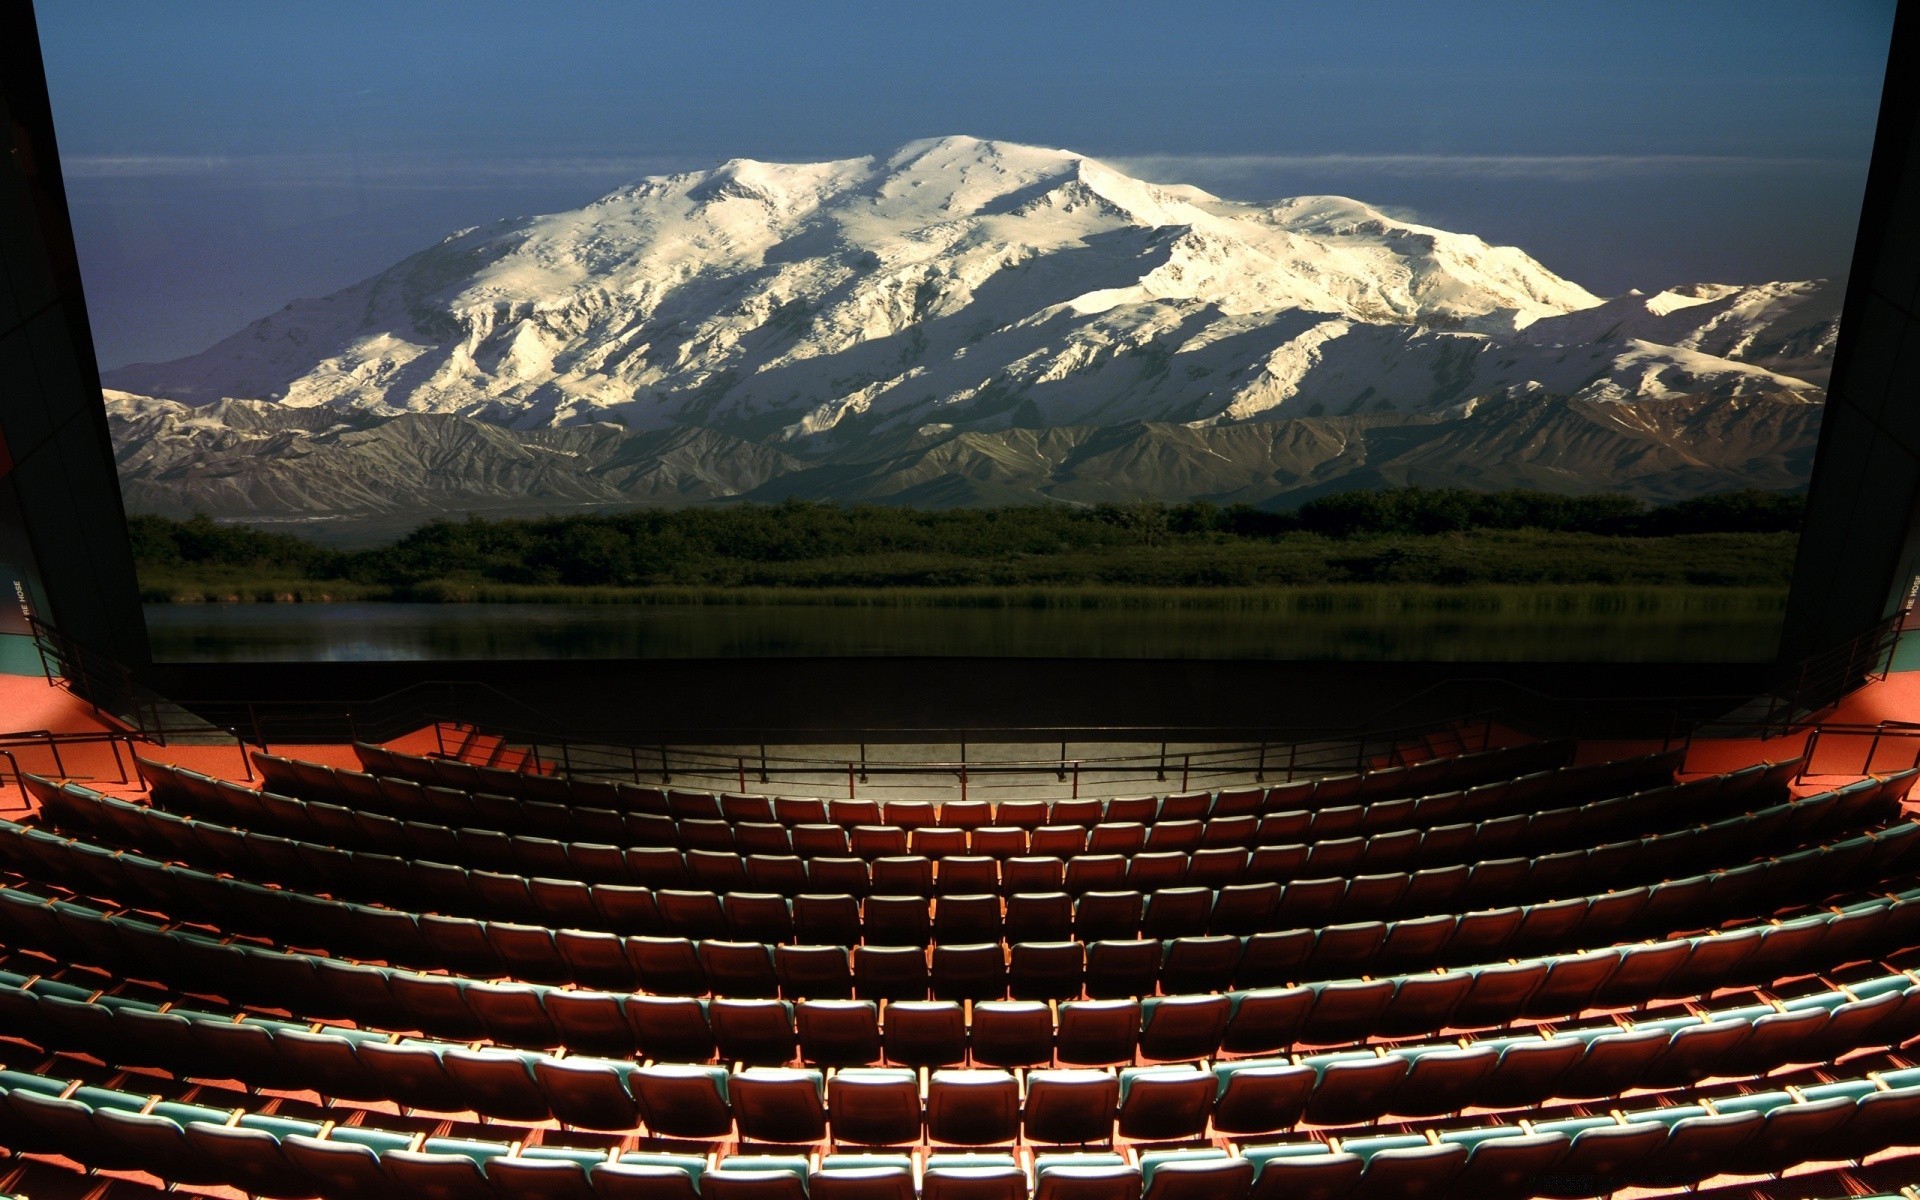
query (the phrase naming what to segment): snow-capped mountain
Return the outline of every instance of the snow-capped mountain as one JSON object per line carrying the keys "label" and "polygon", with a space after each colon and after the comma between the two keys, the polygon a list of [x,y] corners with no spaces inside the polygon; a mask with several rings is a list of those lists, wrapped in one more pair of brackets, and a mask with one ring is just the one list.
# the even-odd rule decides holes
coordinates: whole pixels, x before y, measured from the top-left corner
{"label": "snow-capped mountain", "polygon": [[[1320,418],[1463,419],[1485,402],[1518,399],[1643,403],[1705,398],[1817,403],[1839,311],[1836,291],[1818,282],[1696,287],[1603,301],[1514,248],[1396,219],[1352,199],[1306,196],[1263,206],[1227,201],[1192,187],[1151,184],[1067,151],[956,137],[912,143],[887,156],[798,165],[734,160],[712,170],[642,180],[577,210],[467,230],[331,297],[296,301],[196,356],[108,372],[110,387],[202,410],[114,401],[126,470],[162,480],[161,463],[210,452],[213,426],[247,439],[260,406],[201,407],[232,399],[319,413],[271,417],[283,440],[258,449],[277,463],[312,457],[314,442],[413,414],[514,433],[515,454],[558,454],[521,435],[595,429],[615,439],[694,433],[756,448],[756,468],[729,482],[708,469],[694,491],[731,495],[875,437],[916,439],[1145,423],[1206,427]],[[551,476],[531,461],[525,479]]]}

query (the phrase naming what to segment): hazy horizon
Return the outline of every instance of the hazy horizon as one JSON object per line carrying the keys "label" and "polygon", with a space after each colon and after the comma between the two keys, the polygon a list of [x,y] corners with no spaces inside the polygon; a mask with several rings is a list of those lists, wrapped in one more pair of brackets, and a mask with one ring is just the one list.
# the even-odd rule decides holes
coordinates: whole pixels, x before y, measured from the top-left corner
{"label": "hazy horizon", "polygon": [[1577,11],[1488,2],[1414,11],[1365,2],[1331,13],[1303,6],[1058,4],[1039,11],[995,3],[958,12],[874,11],[854,2],[795,11],[753,2],[695,6],[562,4],[532,20],[502,3],[340,4],[313,11],[206,2],[165,6],[42,0],[37,11],[93,326],[103,367],[189,355],[292,300],[344,288],[467,225],[576,207],[638,176],[707,167],[732,156],[799,162],[883,153],[916,138],[958,133],[1074,149],[1154,181],[1191,183],[1235,200],[1341,193],[1428,223],[1521,247],[1554,271],[1603,295],[1682,283],[1844,276],[1851,252],[1894,6],[1891,2],[1627,4]]}

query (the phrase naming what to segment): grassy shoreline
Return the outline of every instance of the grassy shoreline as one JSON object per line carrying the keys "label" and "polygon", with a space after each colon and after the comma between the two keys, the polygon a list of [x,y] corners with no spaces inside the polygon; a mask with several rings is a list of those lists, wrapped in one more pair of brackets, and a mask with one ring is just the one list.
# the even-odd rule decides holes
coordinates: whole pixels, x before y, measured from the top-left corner
{"label": "grassy shoreline", "polygon": [[261,581],[244,588],[170,591],[148,586],[142,599],[153,604],[398,603],[737,606],[1010,609],[1194,610],[1229,612],[1365,613],[1426,612],[1568,614],[1666,614],[1763,613],[1784,611],[1786,587],[1631,584],[1490,584],[1436,585],[1391,583],[1214,587],[1176,587],[1119,585],[795,588],[765,587],[569,587],[438,580],[398,587],[306,581]]}

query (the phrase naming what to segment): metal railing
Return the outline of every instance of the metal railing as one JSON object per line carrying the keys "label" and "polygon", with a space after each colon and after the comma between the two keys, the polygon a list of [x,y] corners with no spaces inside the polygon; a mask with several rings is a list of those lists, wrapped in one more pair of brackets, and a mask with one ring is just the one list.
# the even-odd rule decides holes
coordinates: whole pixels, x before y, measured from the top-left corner
{"label": "metal railing", "polygon": [[1811,728],[1804,750],[1804,762],[1798,777],[1803,780],[1813,776],[1862,776],[1910,769],[1920,765],[1920,723],[1888,721],[1875,724],[1821,724]]}
{"label": "metal railing", "polygon": [[[435,754],[479,765],[667,784],[698,781],[744,792],[757,783],[843,784],[849,798],[878,776],[897,791],[917,787],[950,790],[956,780],[962,797],[980,789],[1029,788],[1036,779],[1067,786],[1069,795],[1078,796],[1083,783],[1105,787],[1131,782],[1176,785],[1181,792],[1201,783],[1248,779],[1256,782],[1349,772],[1416,761],[1415,748],[1437,741],[1454,753],[1489,749],[1497,727],[1489,712],[1445,722],[1385,729],[1341,737],[1318,731],[1270,731],[1235,740],[1216,729],[1194,730],[1195,741],[1172,740],[1164,727],[1103,727],[1094,738],[1048,740],[1048,754],[979,753],[980,741],[921,741],[935,749],[957,748],[957,756],[885,757],[891,743],[841,742],[843,754],[794,753],[770,742],[744,747],[627,744],[544,738],[522,730],[441,720],[433,728]],[[1040,746],[1034,730],[1020,730],[1018,742],[993,742],[999,748]],[[894,735],[943,731],[892,730]]]}
{"label": "metal railing", "polygon": [[[0,776],[0,795],[5,795],[9,785],[17,792],[19,803],[16,808],[28,808],[22,776],[27,773],[52,775],[63,779],[98,780],[108,777],[72,770],[72,750],[78,747],[105,746],[110,752],[114,770],[113,781],[123,784],[132,783],[134,761],[142,740],[135,733],[121,731],[61,732],[39,730],[0,734],[0,757],[6,761],[6,769]],[[48,766],[34,770],[24,769],[20,760],[31,751],[43,751]]]}

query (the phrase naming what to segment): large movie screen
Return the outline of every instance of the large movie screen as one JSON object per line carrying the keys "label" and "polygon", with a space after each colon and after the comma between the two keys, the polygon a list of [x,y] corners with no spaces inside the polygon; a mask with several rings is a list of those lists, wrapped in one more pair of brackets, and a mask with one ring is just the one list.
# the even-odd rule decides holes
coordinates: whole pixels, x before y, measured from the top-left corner
{"label": "large movie screen", "polygon": [[1892,0],[1604,4],[1006,3],[250,3],[41,0],[38,17],[109,418],[157,657],[174,660],[903,654],[1341,659],[1758,660],[1773,656],[1837,333],[1894,9]]}

